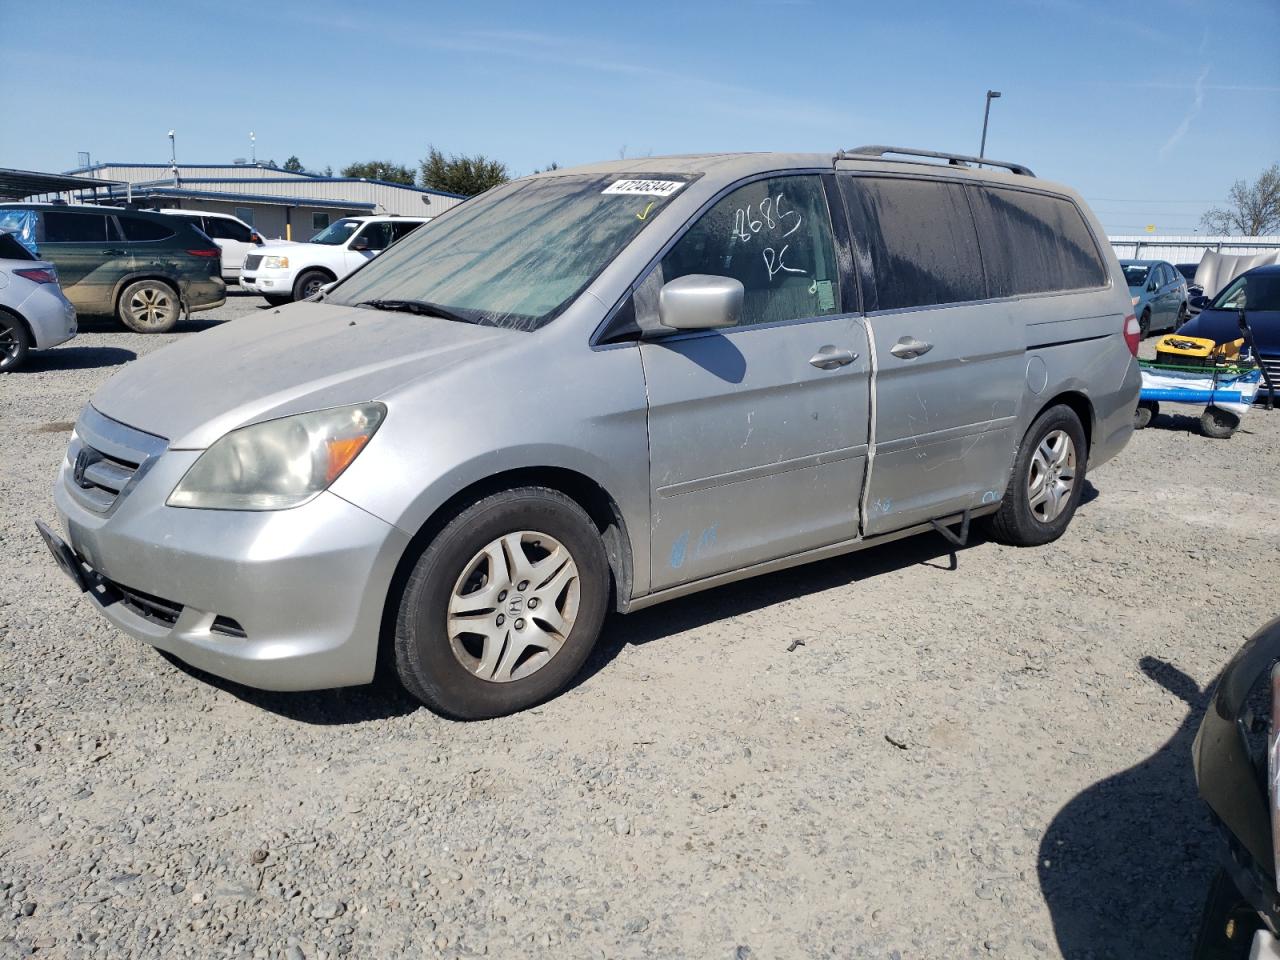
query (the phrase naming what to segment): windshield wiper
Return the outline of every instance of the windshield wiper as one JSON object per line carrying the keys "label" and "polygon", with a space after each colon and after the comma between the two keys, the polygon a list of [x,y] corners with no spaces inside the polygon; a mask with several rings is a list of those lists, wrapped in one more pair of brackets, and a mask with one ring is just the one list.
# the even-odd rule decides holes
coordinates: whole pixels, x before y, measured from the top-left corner
{"label": "windshield wiper", "polygon": [[425,316],[432,316],[460,323],[473,323],[473,320],[449,308],[433,302],[424,300],[402,299],[372,299],[356,304],[360,307],[370,307],[374,309],[396,312],[403,312]]}

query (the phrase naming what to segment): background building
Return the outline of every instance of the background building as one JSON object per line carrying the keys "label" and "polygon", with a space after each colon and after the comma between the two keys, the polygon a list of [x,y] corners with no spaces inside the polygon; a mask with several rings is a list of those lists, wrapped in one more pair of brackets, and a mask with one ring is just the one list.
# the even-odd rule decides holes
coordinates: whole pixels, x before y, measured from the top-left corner
{"label": "background building", "polygon": [[1108,238],[1119,258],[1163,260],[1172,263],[1199,263],[1206,251],[1234,255],[1252,255],[1271,252],[1280,253],[1280,236],[1214,236],[1196,235],[1184,236],[1140,234],[1136,235],[1115,235]]}
{"label": "background building", "polygon": [[155,164],[104,162],[67,172],[71,176],[118,182],[116,186],[95,191],[99,200],[118,201],[130,200],[146,207],[175,207],[233,214],[253,226],[262,236],[279,239],[305,240],[340,217],[373,214],[437,216],[466,198],[454,194],[379,180],[325,176],[303,172],[293,172],[258,164]]}

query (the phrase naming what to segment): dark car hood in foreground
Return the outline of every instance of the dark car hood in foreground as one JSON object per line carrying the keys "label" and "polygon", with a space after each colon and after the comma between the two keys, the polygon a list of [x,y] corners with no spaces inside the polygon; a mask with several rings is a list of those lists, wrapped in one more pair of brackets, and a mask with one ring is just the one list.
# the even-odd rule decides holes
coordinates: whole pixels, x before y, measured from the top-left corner
{"label": "dark car hood in foreground", "polygon": [[172,449],[203,449],[231,429],[252,422],[316,409],[376,399],[411,381],[466,360],[494,340],[526,334],[420,316],[317,303],[302,303],[260,314],[242,317],[200,334],[191,336],[138,360],[105,384],[91,401],[95,408],[112,419],[168,439]]}
{"label": "dark car hood in foreground", "polygon": [[[1239,328],[1237,311],[1204,309],[1201,313],[1178,329],[1177,334],[1210,339],[1218,343],[1227,343],[1239,339],[1242,335]],[[1248,311],[1246,317],[1260,353],[1267,357],[1280,357],[1280,311]]]}

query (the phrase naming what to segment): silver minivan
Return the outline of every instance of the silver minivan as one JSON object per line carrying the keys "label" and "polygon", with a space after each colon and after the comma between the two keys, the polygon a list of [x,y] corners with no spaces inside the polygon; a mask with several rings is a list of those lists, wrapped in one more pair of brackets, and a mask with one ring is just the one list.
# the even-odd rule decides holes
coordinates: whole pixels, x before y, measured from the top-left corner
{"label": "silver minivan", "polygon": [[1090,467],[1113,457],[1130,438],[1138,392],[1137,329],[1122,272],[1098,223],[1074,191],[1038,179],[1023,166],[921,151],[868,147],[835,154],[742,154],[622,160],[526,177],[467,200],[312,300],[193,336],[135,362],[103,387],[81,414],[55,490],[63,535],[39,524],[58,562],[113,624],[199,669],[259,688],[297,690],[368,683],[382,655],[423,703],[454,718],[487,718],[524,708],[559,692],[581,668],[610,610],[627,612],[702,589],[924,532],[965,530],[980,518],[994,539],[1027,547],[1055,541],[1073,517]]}

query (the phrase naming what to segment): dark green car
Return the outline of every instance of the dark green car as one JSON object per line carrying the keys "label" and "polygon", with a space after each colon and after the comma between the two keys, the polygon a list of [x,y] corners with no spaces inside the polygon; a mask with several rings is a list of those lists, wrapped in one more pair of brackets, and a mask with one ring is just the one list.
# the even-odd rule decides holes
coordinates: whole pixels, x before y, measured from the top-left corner
{"label": "dark green car", "polygon": [[90,205],[0,203],[0,228],[11,232],[36,255],[56,265],[62,290],[81,315],[114,315],[128,328],[143,334],[169,331],[182,314],[221,306],[227,297],[218,247],[199,230],[175,218],[132,210]]}

